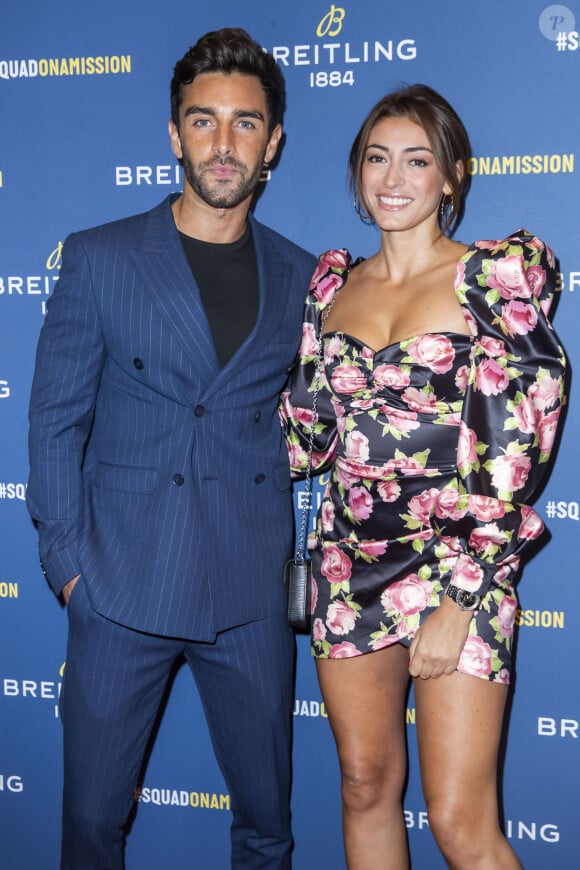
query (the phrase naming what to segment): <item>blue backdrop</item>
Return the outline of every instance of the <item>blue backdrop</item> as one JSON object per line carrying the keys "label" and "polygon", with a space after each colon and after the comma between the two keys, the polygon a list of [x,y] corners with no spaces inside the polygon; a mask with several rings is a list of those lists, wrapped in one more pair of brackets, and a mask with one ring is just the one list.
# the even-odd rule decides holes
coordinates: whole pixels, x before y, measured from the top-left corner
{"label": "blue backdrop", "polygon": [[[523,226],[544,238],[560,259],[563,289],[554,322],[575,366],[580,352],[577,327],[580,302],[579,51],[580,4],[548,5],[537,0],[462,2],[348,0],[339,6],[325,0],[184,2],[176,0],[101,0],[97,5],[61,0],[50,4],[19,0],[0,11],[0,251],[0,801],[0,865],[7,870],[56,870],[58,859],[61,741],[58,700],[65,650],[65,616],[46,585],[37,562],[36,537],[25,508],[27,406],[35,346],[47,298],[58,276],[61,244],[68,232],[147,209],[182,184],[167,136],[168,87],[174,63],[205,30],[241,25],[276,56],[286,76],[288,96],[285,148],[256,209],[258,217],[313,252],[343,245],[364,256],[377,248],[378,236],[355,217],[344,178],[349,146],[366,111],[385,92],[403,82],[425,82],[441,91],[459,111],[470,133],[474,151],[472,188],[457,239],[499,238]],[[580,602],[577,561],[580,486],[576,447],[580,409],[574,383],[567,423],[552,477],[537,506],[552,530],[552,541],[530,564],[521,584],[517,670],[503,775],[505,829],[527,869],[579,867]],[[229,798],[212,756],[201,709],[188,672],[178,671],[145,776],[136,819],[128,841],[128,868],[228,868]],[[299,637],[295,720],[294,777],[295,868],[343,867],[338,772],[332,740],[305,637]],[[405,805],[414,868],[444,867],[431,838],[418,781],[412,695],[408,712],[410,773]]]}

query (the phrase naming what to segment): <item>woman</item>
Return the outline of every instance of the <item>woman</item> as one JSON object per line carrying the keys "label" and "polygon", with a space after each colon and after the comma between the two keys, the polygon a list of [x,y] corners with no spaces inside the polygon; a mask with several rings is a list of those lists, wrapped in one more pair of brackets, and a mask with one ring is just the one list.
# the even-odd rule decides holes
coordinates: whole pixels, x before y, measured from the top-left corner
{"label": "woman", "polygon": [[374,256],[355,264],[346,250],[331,251],[321,256],[308,296],[300,357],[281,407],[294,472],[305,471],[320,333],[323,339],[312,468],[332,468],[319,513],[313,551],[313,653],[340,760],[345,848],[349,870],[408,867],[408,855],[401,801],[406,774],[404,714],[409,677],[413,678],[421,775],[431,830],[450,868],[513,868],[521,866],[499,828],[496,783],[497,755],[511,665],[513,625],[517,603],[512,584],[522,555],[543,530],[543,523],[529,503],[544,477],[563,398],[564,356],[547,317],[556,282],[553,253],[537,238],[523,230],[505,240],[462,245],[446,236],[461,212],[468,184],[469,140],[453,108],[429,87],[417,85],[386,96],[370,111],[352,147],[349,166],[357,211],[380,230],[380,248]]}

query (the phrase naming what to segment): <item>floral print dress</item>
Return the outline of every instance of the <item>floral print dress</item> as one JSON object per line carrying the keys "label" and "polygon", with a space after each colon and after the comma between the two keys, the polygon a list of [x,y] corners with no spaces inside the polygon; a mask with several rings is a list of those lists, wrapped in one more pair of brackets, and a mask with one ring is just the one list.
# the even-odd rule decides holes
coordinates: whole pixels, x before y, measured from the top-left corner
{"label": "floral print dress", "polygon": [[[333,658],[357,656],[400,642],[408,645],[423,620],[438,606],[449,582],[483,596],[474,618],[457,669],[465,673],[504,683],[509,683],[513,629],[517,602],[512,584],[522,555],[543,531],[543,521],[529,504],[545,476],[563,399],[565,356],[547,318],[557,279],[553,254],[540,240],[523,230],[502,241],[478,241],[458,260],[455,290],[471,335],[436,333],[417,335],[375,351],[345,332],[324,332],[313,459],[315,473],[330,469],[314,533],[309,539],[313,571],[312,608],[312,655]],[[280,407],[293,472],[298,475],[306,469],[320,329],[325,313],[354,266],[347,250],[333,250],[321,256],[307,297],[302,343],[288,390],[283,394]]]}

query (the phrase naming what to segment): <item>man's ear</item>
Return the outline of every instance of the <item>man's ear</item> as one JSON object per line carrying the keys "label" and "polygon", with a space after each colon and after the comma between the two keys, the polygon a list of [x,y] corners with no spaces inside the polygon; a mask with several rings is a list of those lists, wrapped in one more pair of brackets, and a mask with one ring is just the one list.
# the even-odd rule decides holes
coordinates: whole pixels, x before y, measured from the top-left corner
{"label": "man's ear", "polygon": [[171,146],[174,154],[178,160],[181,160],[183,155],[182,150],[179,132],[173,120],[169,120],[168,125],[168,130],[170,138]]}
{"label": "man's ear", "polygon": [[282,135],[282,127],[279,123],[271,133],[264,156],[264,163],[268,164],[272,161],[276,154]]}

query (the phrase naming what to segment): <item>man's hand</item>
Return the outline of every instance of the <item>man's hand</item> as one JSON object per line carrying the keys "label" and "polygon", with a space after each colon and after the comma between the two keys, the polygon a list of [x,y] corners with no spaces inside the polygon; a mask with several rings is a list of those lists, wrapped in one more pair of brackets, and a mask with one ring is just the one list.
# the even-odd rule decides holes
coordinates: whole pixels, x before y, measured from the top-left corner
{"label": "man's hand", "polygon": [[462,611],[448,596],[444,596],[438,609],[429,615],[417,632],[410,647],[409,671],[411,676],[423,679],[437,678],[443,675],[450,675],[455,671],[462,651],[468,636],[470,622],[473,615],[473,611]]}
{"label": "man's hand", "polygon": [[81,574],[79,574],[67,583],[62,589],[62,595],[65,605],[68,605],[69,600],[73,590]]}

